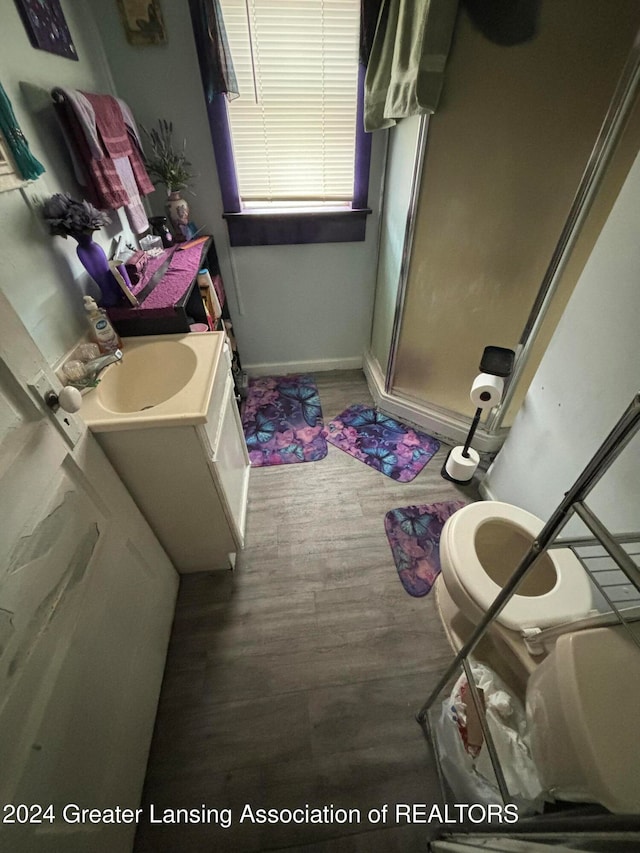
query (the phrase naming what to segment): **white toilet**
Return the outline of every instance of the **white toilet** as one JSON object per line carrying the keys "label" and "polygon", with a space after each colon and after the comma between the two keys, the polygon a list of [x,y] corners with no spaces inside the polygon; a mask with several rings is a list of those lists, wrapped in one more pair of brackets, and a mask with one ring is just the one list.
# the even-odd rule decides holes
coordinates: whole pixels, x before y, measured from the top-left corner
{"label": "white toilet", "polygon": [[[459,510],[446,521],[440,538],[440,558],[443,580],[450,597],[465,617],[474,625],[479,621],[517,567],[532,542],[543,528],[543,522],[534,515],[518,507],[503,502],[485,501],[470,504]],[[497,618],[498,623],[516,632],[537,628],[541,629],[583,618],[592,608],[591,586],[586,573],[573,553],[567,549],[551,549],[541,556]]]}

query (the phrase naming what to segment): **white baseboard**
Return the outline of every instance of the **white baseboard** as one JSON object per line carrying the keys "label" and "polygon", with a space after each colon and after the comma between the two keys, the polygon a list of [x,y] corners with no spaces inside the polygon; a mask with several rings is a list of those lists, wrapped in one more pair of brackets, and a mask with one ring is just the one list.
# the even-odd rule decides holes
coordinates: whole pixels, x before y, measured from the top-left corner
{"label": "white baseboard", "polygon": [[[367,351],[364,356],[363,368],[375,404],[385,412],[402,420],[411,422],[423,429],[429,434],[449,444],[457,445],[465,443],[471,420],[448,412],[431,409],[416,401],[406,399],[384,390],[384,376],[378,362],[371,352]],[[476,432],[472,446],[481,453],[495,453],[504,443],[507,432],[497,435],[489,435],[480,426]]]}
{"label": "white baseboard", "polygon": [[254,376],[271,375],[284,375],[292,373],[312,373],[339,370],[346,370],[359,369],[363,367],[363,359],[361,355],[356,357],[302,361],[296,361],[277,363],[243,364],[243,370],[250,375]]}
{"label": "white baseboard", "polygon": [[480,483],[478,488],[483,500],[492,501],[498,500],[496,496],[492,492],[489,487],[485,483],[484,478]]}
{"label": "white baseboard", "polygon": [[[368,351],[362,356],[358,357],[272,363],[243,364],[243,368],[250,376],[277,375],[284,375],[292,373],[312,373],[343,370],[363,369],[376,406],[393,416],[416,425],[430,434],[446,443],[455,445],[464,443],[470,426],[470,419],[450,413],[431,409],[416,401],[406,399],[384,391],[384,375],[378,362],[372,352]],[[507,430],[498,435],[489,435],[479,426],[473,441],[474,448],[482,453],[496,453],[505,441]]]}

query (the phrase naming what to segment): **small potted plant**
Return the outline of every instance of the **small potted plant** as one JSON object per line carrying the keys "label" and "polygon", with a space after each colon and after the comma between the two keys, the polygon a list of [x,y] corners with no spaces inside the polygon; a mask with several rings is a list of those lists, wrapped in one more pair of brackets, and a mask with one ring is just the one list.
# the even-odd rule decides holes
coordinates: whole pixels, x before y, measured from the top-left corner
{"label": "small potted plant", "polygon": [[70,236],[77,241],[77,255],[86,270],[98,285],[102,295],[101,303],[107,306],[115,305],[121,298],[120,288],[110,269],[106,255],[101,246],[93,241],[93,233],[111,221],[106,213],[97,209],[86,200],[79,201],[73,198],[67,193],[56,193],[43,201],[41,208],[43,217],[48,225],[51,234],[64,237]]}
{"label": "small potted plant", "polygon": [[187,189],[194,176],[191,170],[191,163],[186,157],[186,138],[183,142],[181,151],[173,147],[173,124],[162,118],[158,122],[159,129],[147,130],[143,125],[142,129],[148,141],[151,154],[145,157],[146,166],[150,177],[154,184],[161,184],[166,186],[168,198],[166,205],[167,214],[178,240],[189,239],[189,207],[187,202],[181,195],[181,190]]}

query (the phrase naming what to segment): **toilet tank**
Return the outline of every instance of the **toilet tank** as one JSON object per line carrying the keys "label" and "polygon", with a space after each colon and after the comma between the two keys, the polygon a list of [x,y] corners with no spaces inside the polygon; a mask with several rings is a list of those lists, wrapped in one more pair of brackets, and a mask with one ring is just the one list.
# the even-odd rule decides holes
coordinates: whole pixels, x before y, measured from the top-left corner
{"label": "toilet tank", "polygon": [[[616,626],[579,631],[559,636],[554,649],[531,676],[527,686],[526,709],[531,751],[543,786],[557,799],[600,803],[615,814],[640,814],[640,739],[637,735],[638,710],[640,706],[640,649],[624,627]],[[640,642],[640,628],[635,624],[634,629]]]}

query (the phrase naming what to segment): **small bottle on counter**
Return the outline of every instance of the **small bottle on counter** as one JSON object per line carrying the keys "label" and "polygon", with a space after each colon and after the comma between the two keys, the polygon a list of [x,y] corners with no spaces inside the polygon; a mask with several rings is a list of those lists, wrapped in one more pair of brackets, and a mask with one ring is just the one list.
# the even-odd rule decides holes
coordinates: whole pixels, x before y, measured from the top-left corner
{"label": "small bottle on counter", "polygon": [[215,329],[215,325],[222,315],[222,309],[208,268],[199,269],[197,276],[197,280],[200,292],[211,315]]}
{"label": "small bottle on counter", "polygon": [[106,311],[98,307],[94,299],[89,296],[85,296],[83,300],[92,338],[98,346],[102,354],[114,352],[122,346],[121,340],[111,324],[107,316]]}

